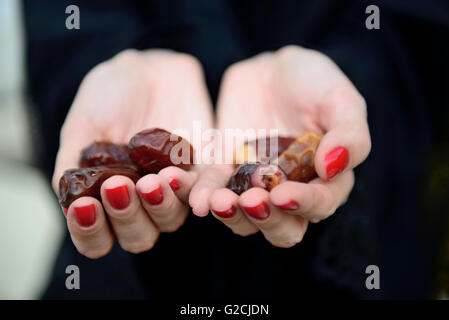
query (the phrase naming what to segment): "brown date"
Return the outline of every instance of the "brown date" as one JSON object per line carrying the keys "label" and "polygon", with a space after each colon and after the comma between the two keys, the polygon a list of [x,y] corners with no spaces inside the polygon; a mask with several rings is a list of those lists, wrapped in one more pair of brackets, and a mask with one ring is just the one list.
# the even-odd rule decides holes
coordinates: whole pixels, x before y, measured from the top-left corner
{"label": "brown date", "polygon": [[151,173],[157,173],[162,169],[169,166],[175,166],[188,171],[193,161],[193,148],[189,142],[181,137],[172,134],[164,129],[154,128],[142,131],[133,136],[128,145],[129,153],[131,158],[138,167],[140,173],[144,174]]}
{"label": "brown date", "polygon": [[309,182],[312,178],[316,176],[316,173],[314,165],[314,159],[316,151],[321,141],[322,136],[313,132],[306,132],[295,140],[278,158],[278,165],[286,174],[289,180],[300,182]]}
{"label": "brown date", "polygon": [[[234,156],[234,167],[237,167],[241,164],[248,162],[263,162],[265,163],[277,157],[285,150],[289,147],[289,145],[295,141],[295,138],[291,137],[273,137],[275,138],[265,137],[267,138],[262,138],[248,141],[238,149]],[[272,150],[272,142],[277,142],[277,148]]]}
{"label": "brown date", "polygon": [[[314,132],[307,132],[296,139],[292,138],[279,138],[278,143],[278,153],[281,149],[282,151],[277,159],[273,157],[264,159],[265,160],[277,160],[277,165],[257,162],[248,162],[241,165],[236,168],[229,181],[227,187],[239,195],[245,191],[252,187],[260,187],[269,190],[269,191],[277,185],[288,180],[303,182],[307,182],[316,176],[314,164],[314,157],[322,137]],[[261,160],[256,158],[257,143],[250,142],[244,145],[245,150],[239,154],[235,155],[235,159],[240,159]],[[270,145],[267,143],[267,150]]]}
{"label": "brown date", "polygon": [[95,142],[82,150],[79,160],[79,167],[84,168],[88,167],[103,166],[133,166],[134,164],[130,157],[129,158],[128,146],[123,144],[116,144],[108,142]]}
{"label": "brown date", "polygon": [[277,185],[287,180],[285,173],[277,165],[262,163],[246,163],[241,165],[235,170],[228,183],[227,188],[239,195],[250,188],[255,187],[263,188],[269,191]]}
{"label": "brown date", "polygon": [[110,166],[108,167],[103,166],[99,167],[95,167],[75,169],[69,169],[65,171],[59,182],[59,196],[61,207],[68,208],[72,202],[81,197],[88,196],[94,197],[101,201],[100,190],[102,184],[105,180],[114,175],[118,175],[127,176],[136,183],[140,177],[140,176],[134,168],[130,167],[116,167]]}

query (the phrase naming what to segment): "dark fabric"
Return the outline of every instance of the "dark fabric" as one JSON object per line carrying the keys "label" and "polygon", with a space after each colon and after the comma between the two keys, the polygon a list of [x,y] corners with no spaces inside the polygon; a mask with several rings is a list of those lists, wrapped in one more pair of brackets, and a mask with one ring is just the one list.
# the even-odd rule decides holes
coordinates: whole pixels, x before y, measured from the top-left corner
{"label": "dark fabric", "polygon": [[[438,139],[437,130],[446,123],[441,116],[448,105],[447,84],[449,45],[449,5],[443,1],[335,1],[325,0],[303,1],[219,0],[173,1],[62,1],[26,0],[24,4],[27,39],[26,53],[29,91],[39,115],[43,135],[41,164],[50,177],[58,145],[59,130],[82,78],[92,67],[127,48],[143,49],[157,47],[169,48],[192,54],[202,62],[211,96],[215,102],[223,72],[230,64],[267,50],[275,50],[287,44],[296,44],[319,50],[330,56],[350,78],[367,101],[373,148],[368,160],[356,170],[356,184],[349,200],[334,216],[316,225],[311,225],[302,243],[291,249],[279,249],[268,244],[260,234],[244,238],[236,236],[211,217],[200,219],[192,215],[177,233],[162,235],[154,249],[138,256],[127,254],[117,247],[108,256],[97,261],[91,261],[79,255],[67,237],[54,269],[54,275],[43,298],[115,298],[202,299],[259,298],[263,299],[334,298],[429,298],[437,230],[423,223],[427,211],[418,208],[427,154]],[[65,290],[65,266],[76,263],[82,271],[82,290],[72,291]],[[365,267],[372,264],[379,265],[381,273],[381,290],[368,291],[365,287]],[[64,26],[66,5],[77,4],[81,12],[81,30],[67,30]],[[380,8],[381,30],[365,29],[365,7],[376,3]]]}

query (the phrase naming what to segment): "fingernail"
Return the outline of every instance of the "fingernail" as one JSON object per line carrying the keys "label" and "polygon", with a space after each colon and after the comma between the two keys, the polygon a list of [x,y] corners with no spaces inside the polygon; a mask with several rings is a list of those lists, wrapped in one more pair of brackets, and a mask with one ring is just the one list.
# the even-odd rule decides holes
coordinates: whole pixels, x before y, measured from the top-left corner
{"label": "fingernail", "polygon": [[348,163],[349,158],[347,149],[343,147],[337,147],[326,155],[324,160],[326,167],[327,175],[328,179],[331,179],[344,170]]}
{"label": "fingernail", "polygon": [[269,217],[270,213],[269,208],[265,202],[263,202],[258,205],[254,207],[243,207],[246,212],[252,217],[259,220],[263,220]]}
{"label": "fingernail", "polygon": [[125,209],[130,203],[130,195],[128,189],[126,185],[125,185],[110,189],[105,189],[106,196],[110,204],[114,209],[121,210]]}
{"label": "fingernail", "polygon": [[177,180],[175,179],[173,179],[169,184],[172,190],[175,191],[179,189],[180,187],[180,186]]}
{"label": "fingernail", "polygon": [[213,213],[222,218],[229,218],[233,216],[234,216],[236,210],[234,206],[231,206],[231,208],[227,210],[223,211],[218,211],[212,210]]}
{"label": "fingernail", "polygon": [[163,201],[163,195],[161,187],[159,185],[159,187],[152,191],[148,193],[141,193],[141,194],[145,201],[151,205],[158,205],[162,203]]}
{"label": "fingernail", "polygon": [[88,227],[94,224],[96,219],[96,215],[94,203],[90,205],[80,207],[76,207],[74,208],[75,212],[75,216],[78,223],[80,225],[84,227]]}
{"label": "fingernail", "polygon": [[291,211],[296,210],[299,208],[299,204],[296,202],[292,200],[282,205],[276,206],[279,208],[283,210]]}
{"label": "fingernail", "polygon": [[61,206],[63,212],[66,217],[67,215],[68,209],[64,207]]}

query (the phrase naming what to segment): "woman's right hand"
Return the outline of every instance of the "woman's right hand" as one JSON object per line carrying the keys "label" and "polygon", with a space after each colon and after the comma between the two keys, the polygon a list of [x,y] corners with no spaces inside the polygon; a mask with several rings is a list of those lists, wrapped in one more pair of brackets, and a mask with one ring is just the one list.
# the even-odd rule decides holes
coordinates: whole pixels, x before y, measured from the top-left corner
{"label": "woman's right hand", "polygon": [[[152,50],[144,51],[126,50],[113,58],[95,67],[84,79],[67,116],[60,135],[60,144],[53,179],[53,188],[57,194],[59,179],[65,170],[78,167],[78,160],[81,150],[94,141],[107,141],[126,144],[134,134],[146,128],[159,127],[167,130],[182,129],[192,133],[193,121],[200,121],[203,128],[212,128],[212,113],[211,105],[204,82],[202,68],[195,58],[188,55],[166,50]],[[135,184],[129,178],[122,176],[114,176],[106,180],[101,187],[101,202],[91,197],[82,197],[72,203],[67,212],[67,226],[74,244],[80,253],[90,258],[99,258],[108,253],[117,239],[123,249],[133,253],[137,253],[148,250],[154,246],[160,232],[171,232],[177,230],[183,223],[189,211],[187,203],[190,190],[196,179],[197,175],[195,168],[188,172],[175,167],[168,167],[155,174],[150,174],[143,177]],[[200,147],[193,145],[198,151]]]}

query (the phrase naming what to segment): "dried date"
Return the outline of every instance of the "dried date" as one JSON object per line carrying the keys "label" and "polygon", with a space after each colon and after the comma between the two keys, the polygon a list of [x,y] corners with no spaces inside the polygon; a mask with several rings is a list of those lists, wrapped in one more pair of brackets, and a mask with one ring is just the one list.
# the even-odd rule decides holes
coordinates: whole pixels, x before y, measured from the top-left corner
{"label": "dried date", "polygon": [[65,171],[59,182],[59,196],[61,207],[68,208],[72,202],[81,197],[88,196],[94,197],[101,201],[100,190],[102,183],[111,176],[118,175],[127,176],[135,182],[137,182],[140,176],[134,168],[130,167],[115,167],[111,166],[107,167],[104,166],[100,167],[95,167],[75,169],[70,169]]}
{"label": "dried date", "polygon": [[141,174],[156,173],[162,169],[169,166],[175,166],[188,171],[193,161],[193,148],[188,141],[165,130],[157,128],[142,131],[133,136],[128,146],[130,157],[138,167]]}
{"label": "dried date", "polygon": [[241,165],[235,170],[228,183],[227,187],[239,195],[250,188],[255,187],[263,188],[269,190],[269,191],[277,185],[287,180],[285,173],[277,165],[262,163],[246,163]]}
{"label": "dried date", "polygon": [[[289,180],[300,182],[307,182],[316,176],[314,161],[315,154],[322,137],[314,132],[307,132],[297,138],[278,138],[278,154],[280,153],[277,159],[273,156],[261,160],[270,161],[277,160],[277,164],[260,163],[261,157],[257,157],[258,142],[253,141],[245,144],[243,151],[235,155],[235,160],[244,160],[255,161],[244,163],[236,168],[229,181],[227,187],[239,195],[245,191],[252,187],[259,187],[270,190],[282,182]],[[269,138],[266,138],[267,152],[266,154],[270,154]]]}
{"label": "dried date", "polygon": [[[248,162],[263,162],[265,163],[272,159],[276,158],[285,150],[289,147],[289,145],[295,141],[295,138],[291,137],[267,137],[248,141],[238,149],[234,156],[234,167],[237,167],[241,164]],[[276,147],[273,147],[273,143],[276,143]]]}
{"label": "dried date", "polygon": [[300,182],[308,182],[317,175],[316,174],[314,163],[314,158],[318,147],[322,137],[314,132],[306,132],[306,133],[297,138],[280,156],[278,159],[278,165],[286,174],[289,180]]}
{"label": "dried date", "polygon": [[88,167],[103,166],[135,166],[129,155],[128,146],[123,144],[116,144],[108,142],[94,142],[82,151],[79,160],[79,167],[84,168]]}

